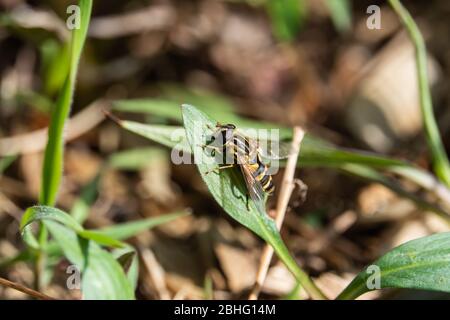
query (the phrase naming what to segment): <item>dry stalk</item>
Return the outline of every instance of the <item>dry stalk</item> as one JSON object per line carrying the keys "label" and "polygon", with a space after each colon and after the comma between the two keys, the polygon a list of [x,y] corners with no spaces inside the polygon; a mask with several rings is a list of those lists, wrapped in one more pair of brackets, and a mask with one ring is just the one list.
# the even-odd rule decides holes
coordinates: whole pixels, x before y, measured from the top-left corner
{"label": "dry stalk", "polygon": [[[275,218],[275,222],[278,230],[280,230],[284,220],[285,215],[291,195],[295,187],[294,176],[301,143],[304,136],[304,131],[299,127],[294,127],[291,153],[287,161],[282,183],[277,203]],[[255,284],[249,296],[249,300],[256,300],[258,297],[265,280],[274,251],[272,247],[268,244],[266,244],[263,250],[256,278]]]}
{"label": "dry stalk", "polygon": [[55,298],[49,296],[17,283],[0,277],[0,285],[3,286],[19,291],[40,300],[55,300]]}

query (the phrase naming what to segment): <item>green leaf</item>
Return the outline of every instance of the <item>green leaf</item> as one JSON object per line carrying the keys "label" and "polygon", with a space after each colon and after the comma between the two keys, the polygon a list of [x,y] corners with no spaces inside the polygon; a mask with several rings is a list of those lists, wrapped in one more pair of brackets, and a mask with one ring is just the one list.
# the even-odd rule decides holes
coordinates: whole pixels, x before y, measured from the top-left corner
{"label": "green leaf", "polygon": [[324,296],[309,278],[298,266],[295,261],[289,253],[281,238],[274,222],[265,212],[261,212],[253,201],[249,201],[247,209],[247,190],[240,173],[233,169],[222,171],[218,174],[211,173],[206,175],[206,172],[214,169],[218,166],[212,160],[206,161],[207,154],[201,146],[205,143],[208,132],[208,127],[214,127],[216,121],[211,120],[203,113],[198,110],[194,107],[187,105],[183,105],[182,110],[183,118],[188,140],[193,152],[195,162],[203,179],[214,198],[231,217],[254,232],[271,245],[280,258],[308,292],[315,298],[323,298]]}
{"label": "green leaf", "polygon": [[65,255],[71,263],[75,264],[82,275],[82,287],[83,299],[90,300],[117,300],[124,299],[129,300],[134,298],[133,288],[117,260],[109,253],[100,248],[95,242],[78,237],[74,231],[60,224],[50,220],[47,220],[43,222],[55,240],[61,247]]}
{"label": "green leaf", "polygon": [[47,219],[45,220],[52,220],[56,221],[77,232],[83,231],[83,227],[72,217],[66,213],[56,208],[45,206],[34,206],[27,209],[22,217],[20,225],[20,229],[23,231],[25,227],[36,221]]}
{"label": "green leaf", "polygon": [[374,283],[374,276],[379,275],[381,288],[400,288],[417,289],[450,292],[450,232],[428,236],[410,241],[393,249],[375,262],[365,270],[358,274],[354,280],[350,283],[338,297],[338,299],[354,299],[366,292],[371,291],[367,285],[369,282],[370,288]]}
{"label": "green leaf", "polygon": [[113,255],[121,265],[125,271],[127,278],[133,289],[134,292],[136,289],[139,276],[139,260],[135,251],[134,248],[128,246],[120,249],[116,249],[113,251]]}
{"label": "green leaf", "polygon": [[124,240],[134,236],[144,231],[165,223],[169,222],[183,216],[190,214],[189,212],[181,212],[179,213],[175,213],[163,215],[158,217],[150,218],[118,224],[113,226],[107,227],[97,230],[97,233],[102,234],[111,238],[118,240]]}
{"label": "green leaf", "polygon": [[156,125],[148,125],[136,122],[130,121],[120,121],[120,125],[124,128],[132,132],[147,138],[170,148],[174,148],[175,147],[179,150],[190,152],[190,147],[187,141],[186,136],[185,130],[181,127],[174,126]]}
{"label": "green leaf", "polygon": [[27,226],[36,221],[47,220],[52,220],[60,223],[71,229],[83,238],[90,239],[102,245],[110,246],[115,247],[121,247],[125,246],[121,242],[109,237],[105,234],[90,230],[85,230],[73,217],[66,213],[56,208],[45,206],[35,206],[27,209],[22,218],[20,227],[23,232]]}

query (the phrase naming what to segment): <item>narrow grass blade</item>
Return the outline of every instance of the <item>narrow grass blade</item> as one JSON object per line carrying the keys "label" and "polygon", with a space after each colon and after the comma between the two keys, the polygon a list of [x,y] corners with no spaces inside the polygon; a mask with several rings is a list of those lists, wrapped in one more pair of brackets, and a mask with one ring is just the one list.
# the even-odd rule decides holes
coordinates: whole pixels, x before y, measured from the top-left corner
{"label": "narrow grass blade", "polygon": [[431,152],[434,170],[437,176],[450,188],[450,163],[444,147],[441,138],[434,114],[431,95],[429,85],[427,69],[427,54],[425,42],[421,33],[417,25],[411,15],[399,0],[388,0],[391,6],[400,18],[410,37],[415,48],[417,75],[419,87],[419,93],[421,110],[428,146]]}
{"label": "narrow grass blade", "polygon": [[82,49],[86,38],[92,7],[92,0],[80,0],[79,4],[80,8],[80,27],[73,30],[70,53],[70,61],[69,72],[63,85],[62,89],[55,105],[53,108],[48,133],[48,142],[45,151],[40,198],[40,203],[46,205],[54,205],[61,180],[63,165],[63,134],[65,121],[68,118],[72,101],[77,71]]}
{"label": "narrow grass blade", "polygon": [[359,165],[349,164],[340,166],[341,170],[347,173],[369,181],[378,183],[390,189],[395,192],[399,195],[408,199],[415,203],[418,207],[422,209],[431,211],[443,218],[448,222],[449,218],[448,212],[443,208],[436,204],[431,203],[425,200],[406,190],[396,181],[387,177],[379,172],[369,167]]}
{"label": "narrow grass blade", "polygon": [[144,148],[129,149],[127,150],[118,152],[111,155],[108,160],[108,163],[110,167],[120,170],[125,170],[136,171],[160,161],[168,161],[168,151],[158,147],[146,147]]}
{"label": "narrow grass blade", "polygon": [[157,217],[144,219],[115,225],[97,230],[97,232],[104,235],[117,240],[124,240],[132,237],[144,231],[165,223],[172,221],[180,217],[190,214],[189,212],[182,212],[178,213],[167,214]]}
{"label": "narrow grass blade", "polygon": [[174,126],[152,125],[148,125],[136,122],[130,121],[120,121],[120,124],[123,128],[142,136],[161,144],[170,148],[174,148],[175,147],[179,150],[190,152],[190,147],[187,141],[186,136],[185,130],[181,127]]}
{"label": "narrow grass blade", "polygon": [[428,290],[450,292],[450,233],[440,233],[410,241],[394,249],[383,256],[356,276],[354,280],[347,286],[337,299],[354,299],[364,293],[375,289],[386,288],[402,288]]}

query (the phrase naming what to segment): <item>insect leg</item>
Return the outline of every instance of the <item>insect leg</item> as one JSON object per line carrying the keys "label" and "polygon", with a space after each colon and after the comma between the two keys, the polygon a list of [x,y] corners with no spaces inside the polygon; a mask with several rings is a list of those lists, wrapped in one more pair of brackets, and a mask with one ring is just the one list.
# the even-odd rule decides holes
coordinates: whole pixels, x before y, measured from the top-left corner
{"label": "insect leg", "polygon": [[214,172],[219,173],[219,171],[225,169],[234,167],[237,164],[232,164],[224,166],[214,168],[214,169],[206,171],[205,174],[210,174],[208,173]]}

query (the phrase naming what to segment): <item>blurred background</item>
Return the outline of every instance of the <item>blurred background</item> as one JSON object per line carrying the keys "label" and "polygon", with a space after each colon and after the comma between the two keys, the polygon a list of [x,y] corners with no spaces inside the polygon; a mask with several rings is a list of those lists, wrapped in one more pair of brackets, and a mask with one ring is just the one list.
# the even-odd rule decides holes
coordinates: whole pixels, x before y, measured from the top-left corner
{"label": "blurred background", "polygon": [[[422,129],[415,72],[414,51],[395,14],[384,1],[316,0],[288,1],[283,5],[263,0],[199,0],[123,1],[95,1],[90,28],[79,71],[65,156],[64,179],[57,206],[69,212],[83,192],[92,194],[86,226],[92,228],[187,210],[192,214],[136,236],[130,242],[139,250],[141,264],[137,295],[140,299],[201,299],[211,286],[215,299],[246,298],[254,282],[259,259],[264,243],[252,233],[229,218],[209,194],[194,165],[172,165],[169,150],[120,128],[100,111],[118,100],[149,99],[162,109],[166,103],[201,105],[206,111],[229,107],[242,117],[286,126],[301,125],[310,133],[339,146],[382,153],[392,157],[406,159],[428,170],[430,161]],[[27,262],[7,260],[24,250],[18,222],[25,208],[37,203],[44,146],[50,110],[64,81],[69,33],[65,23],[69,1],[0,0],[0,276],[32,286],[34,274]],[[283,239],[300,264],[330,297],[335,297],[363,267],[391,248],[411,239],[449,229],[448,224],[380,185],[361,180],[332,169],[300,168],[296,173],[308,186],[308,196],[302,203],[295,194],[282,229]],[[450,146],[449,78],[450,72],[450,2],[443,0],[428,1],[403,1],[422,29],[429,51],[429,75],[436,115],[447,150]],[[261,298],[306,298],[304,291],[297,292],[295,279],[277,259],[273,259]],[[46,292],[60,298],[80,298],[80,291],[65,289],[67,260],[55,263],[55,274]],[[444,294],[391,290],[368,293],[362,298],[433,298]],[[145,123],[176,124],[171,118],[142,113],[116,112],[119,117]],[[377,4],[380,9],[381,29],[369,29],[367,7]],[[25,298],[18,292],[0,287],[0,299]],[[279,185],[280,173],[274,180]],[[273,207],[275,195],[268,205]]]}

